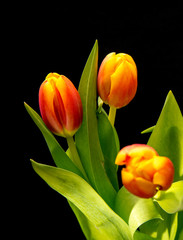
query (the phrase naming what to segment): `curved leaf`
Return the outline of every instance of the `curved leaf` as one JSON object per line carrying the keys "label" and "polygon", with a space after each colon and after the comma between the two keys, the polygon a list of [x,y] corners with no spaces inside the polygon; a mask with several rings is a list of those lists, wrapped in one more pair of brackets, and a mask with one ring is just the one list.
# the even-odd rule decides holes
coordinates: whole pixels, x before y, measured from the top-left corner
{"label": "curved leaf", "polygon": [[82,164],[93,187],[106,202],[112,207],[116,193],[106,173],[103,165],[104,161],[104,157],[101,149],[98,132],[96,112],[96,105],[97,91],[96,87],[98,60],[98,42],[96,41],[88,59],[82,74],[79,86],[79,93],[81,97],[83,108],[83,120],[82,124],[80,128],[77,132],[75,136],[76,145],[81,159]]}
{"label": "curved leaf", "polygon": [[82,173],[80,171],[74,164],[62,148],[53,135],[48,129],[45,125],[42,119],[28,104],[24,103],[26,109],[29,114],[35,123],[42,133],[45,139],[51,154],[55,163],[57,167],[72,171],[73,172],[83,177]]}
{"label": "curved leaf", "polygon": [[86,238],[86,239],[105,240],[106,240],[106,234],[105,234],[97,227],[90,221],[88,219],[75,205],[70,202],[69,203],[69,204],[76,216],[82,230]]}
{"label": "curved leaf", "polygon": [[163,219],[163,221],[159,221],[155,220],[148,222],[147,222],[140,227],[140,231],[141,231],[154,238],[154,239],[163,240],[174,240],[176,235],[178,219],[178,213],[172,214],[168,214],[162,209],[157,205],[156,206]]}
{"label": "curved leaf", "polygon": [[163,220],[152,200],[153,199],[145,199],[137,197],[126,190],[123,186],[118,193],[116,199],[115,206],[115,210],[118,214],[120,216],[128,223],[132,234],[134,234],[137,229],[138,228],[143,224],[149,221],[154,219]]}
{"label": "curved leaf", "polygon": [[139,231],[136,231],[134,234],[133,240],[153,240],[156,239],[146,234]]}
{"label": "curved leaf", "polygon": [[104,237],[101,239],[112,240],[132,240],[132,238],[128,225],[114,212],[96,192],[86,181],[77,175],[69,171],[60,168],[52,167],[47,165],[41,164],[36,163],[35,161],[31,160],[33,167],[37,174],[45,180],[49,186],[61,194],[65,197],[80,210],[91,223],[93,227],[100,232],[100,235]]}
{"label": "curved leaf", "polygon": [[158,202],[158,203],[164,211],[165,211],[170,214],[172,214],[176,212],[181,211],[183,210],[183,181],[179,181],[174,183],[173,183],[171,187],[166,191],[159,191],[156,196],[155,194],[154,200]]}

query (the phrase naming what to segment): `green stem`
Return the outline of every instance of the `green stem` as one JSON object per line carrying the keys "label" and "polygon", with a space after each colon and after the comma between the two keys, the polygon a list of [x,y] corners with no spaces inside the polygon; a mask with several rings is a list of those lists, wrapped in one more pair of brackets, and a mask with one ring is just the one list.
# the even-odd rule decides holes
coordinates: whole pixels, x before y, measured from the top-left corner
{"label": "green stem", "polygon": [[109,112],[109,117],[108,118],[112,126],[114,126],[115,119],[116,115],[116,108],[111,106]]}
{"label": "green stem", "polygon": [[78,168],[82,173],[86,180],[88,180],[87,176],[80,160],[80,158],[78,154],[78,151],[77,151],[75,143],[73,137],[68,137],[67,140],[68,146],[71,153],[71,159]]}

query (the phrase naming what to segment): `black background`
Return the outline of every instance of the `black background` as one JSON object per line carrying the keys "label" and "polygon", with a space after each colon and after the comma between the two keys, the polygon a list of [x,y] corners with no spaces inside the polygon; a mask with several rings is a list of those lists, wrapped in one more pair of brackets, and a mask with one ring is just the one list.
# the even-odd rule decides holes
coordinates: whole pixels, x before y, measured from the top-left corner
{"label": "black background", "polygon": [[[13,101],[21,113],[15,117],[17,136],[21,135],[21,140],[14,139],[17,154],[12,163],[14,175],[11,184],[12,213],[7,221],[8,224],[15,226],[14,232],[15,236],[30,236],[45,237],[65,239],[66,234],[68,240],[74,235],[80,239],[84,239],[76,219],[64,198],[46,185],[43,181],[33,170],[29,161],[30,158],[42,163],[54,165],[44,140],[41,134],[24,109],[23,102],[25,101],[39,113],[38,100],[38,94],[39,86],[49,72],[56,72],[67,76],[78,87],[80,77],[86,61],[96,39],[99,43],[99,64],[106,55],[111,52],[122,52],[130,54],[136,62],[138,70],[138,90],[135,98],[128,106],[117,111],[117,116],[115,125],[120,137],[121,147],[133,143],[146,143],[149,135],[140,135],[141,131],[155,124],[163,106],[168,91],[172,90],[182,110],[183,109],[182,78],[183,60],[182,8],[126,8],[120,5],[100,7],[88,4],[84,7],[80,6],[67,6],[55,5],[39,6],[27,5],[15,10],[10,26],[6,30],[12,40],[8,47],[12,55],[9,59],[13,73],[13,88],[17,88]],[[65,139],[60,138],[59,141],[66,150]]]}

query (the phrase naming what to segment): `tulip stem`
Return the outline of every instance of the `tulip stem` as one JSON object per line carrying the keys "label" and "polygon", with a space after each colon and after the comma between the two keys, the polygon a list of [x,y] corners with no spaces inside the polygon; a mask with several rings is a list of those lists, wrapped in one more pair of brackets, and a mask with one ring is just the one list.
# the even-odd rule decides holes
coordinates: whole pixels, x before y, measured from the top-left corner
{"label": "tulip stem", "polygon": [[112,126],[114,126],[116,114],[116,110],[118,110],[116,108],[111,106],[109,112],[109,117],[108,118]]}
{"label": "tulip stem", "polygon": [[78,154],[78,151],[77,151],[75,143],[73,137],[67,137],[67,141],[68,145],[71,155],[71,159],[73,162],[78,168],[82,173],[86,180],[88,180],[87,176],[80,160],[80,158]]}

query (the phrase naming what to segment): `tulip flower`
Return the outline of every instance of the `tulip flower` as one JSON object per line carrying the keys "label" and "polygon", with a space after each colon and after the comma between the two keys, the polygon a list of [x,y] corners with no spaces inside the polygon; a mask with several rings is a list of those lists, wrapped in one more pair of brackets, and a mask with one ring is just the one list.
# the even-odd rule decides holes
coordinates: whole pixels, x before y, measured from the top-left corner
{"label": "tulip flower", "polygon": [[87,178],[86,174],[79,157],[73,138],[73,136],[81,125],[83,116],[83,111],[82,104],[80,96],[78,92],[70,80],[66,77],[62,75],[55,73],[51,73],[47,75],[47,76],[44,82],[41,84],[39,92],[39,102],[40,110],[43,120],[46,125],[54,134],[65,137],[67,141],[71,154],[71,158],[75,165],[80,169],[83,174],[86,180]]}
{"label": "tulip flower", "polygon": [[[121,108],[127,105],[134,97],[136,93],[137,87],[137,68],[135,63],[133,59],[130,55],[122,53],[116,54],[114,51],[105,57],[99,69],[97,85],[98,85],[98,93],[103,102],[110,106],[111,114],[114,115],[112,118],[115,118],[115,113],[115,109]],[[112,122],[115,120],[113,119]]]}
{"label": "tulip flower", "polygon": [[151,198],[156,194],[158,190],[167,190],[171,185],[173,180],[174,174],[174,168],[173,164],[169,158],[160,156],[158,154],[153,148],[144,144],[132,144],[134,145],[127,146],[121,149],[116,158],[115,164],[125,166],[122,170],[121,174],[122,176],[122,182],[125,188],[130,192],[135,195],[139,197],[146,198]]}
{"label": "tulip flower", "polygon": [[80,126],[82,122],[83,113],[81,99],[78,92],[70,80],[66,77],[62,75],[55,73],[51,73],[47,75],[45,81],[41,85],[39,92],[39,101],[40,111],[44,122],[49,129],[55,134],[60,136],[67,137],[73,136]]}

